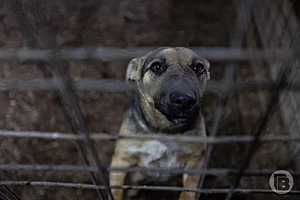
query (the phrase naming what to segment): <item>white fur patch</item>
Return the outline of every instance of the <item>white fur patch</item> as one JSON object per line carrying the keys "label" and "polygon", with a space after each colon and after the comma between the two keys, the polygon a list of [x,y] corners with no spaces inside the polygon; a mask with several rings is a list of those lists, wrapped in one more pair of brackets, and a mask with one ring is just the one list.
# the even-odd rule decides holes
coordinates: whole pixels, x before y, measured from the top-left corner
{"label": "white fur patch", "polygon": [[[150,140],[144,142],[132,144],[128,146],[127,153],[138,158],[138,162],[137,164],[141,167],[152,167],[157,168],[155,167],[168,168],[182,168],[186,165],[178,158],[192,153],[191,149],[175,142],[166,142],[164,143],[160,141],[154,140]],[[143,172],[143,175],[147,177],[148,181],[150,179],[164,181],[169,180],[167,179],[173,175],[168,173],[152,172]]]}
{"label": "white fur patch", "polygon": [[143,166],[148,166],[154,161],[161,159],[167,152],[167,146],[164,144],[158,141],[153,141],[146,142],[141,146],[133,145],[128,147],[128,153],[132,155],[138,155],[140,158]]}

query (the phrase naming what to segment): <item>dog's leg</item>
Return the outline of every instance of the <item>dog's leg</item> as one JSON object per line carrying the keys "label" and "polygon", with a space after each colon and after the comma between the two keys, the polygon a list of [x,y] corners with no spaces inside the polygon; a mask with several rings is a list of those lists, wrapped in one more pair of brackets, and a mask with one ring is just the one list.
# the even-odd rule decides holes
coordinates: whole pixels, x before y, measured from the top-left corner
{"label": "dog's leg", "polygon": [[[202,177],[198,175],[193,175],[183,174],[183,186],[184,188],[197,189],[200,183]],[[200,159],[193,159],[188,161],[187,166],[188,169],[203,169],[205,164],[205,156],[204,156]],[[182,192],[180,195],[180,196],[179,200],[196,200],[199,198],[199,194],[198,194],[195,192]]]}
{"label": "dog's leg", "polygon": [[[185,174],[183,176],[183,187],[186,188],[196,189],[200,180],[200,176],[193,176]],[[196,200],[197,195],[196,194],[195,192],[182,192],[180,195],[180,196],[179,200]]]}
{"label": "dog's leg", "polygon": [[[126,176],[126,173],[124,172],[111,172],[110,175],[110,185],[113,186],[121,186],[124,184]],[[121,167],[119,166],[125,167],[129,166],[129,163],[125,162],[124,161],[122,158],[114,156],[113,161],[112,159],[111,167]],[[112,195],[113,193],[114,200],[122,200],[123,198],[123,189],[112,189]]]}
{"label": "dog's leg", "polygon": [[[114,155],[112,159],[111,167],[113,168],[116,167],[128,167],[132,166],[132,164],[128,158],[128,155],[125,153],[117,150]],[[110,185],[113,186],[123,186],[124,183],[127,175],[125,172],[111,172],[110,175]],[[112,189],[112,193],[114,198],[114,200],[123,200],[123,193],[124,193],[123,189]],[[124,152],[124,149],[123,150]]]}

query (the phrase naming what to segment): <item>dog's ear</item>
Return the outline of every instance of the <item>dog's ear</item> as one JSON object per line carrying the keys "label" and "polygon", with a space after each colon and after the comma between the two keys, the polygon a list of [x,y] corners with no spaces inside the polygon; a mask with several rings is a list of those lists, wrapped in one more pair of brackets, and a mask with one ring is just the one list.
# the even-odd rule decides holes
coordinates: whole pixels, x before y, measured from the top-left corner
{"label": "dog's ear", "polygon": [[140,80],[141,78],[141,76],[143,61],[144,60],[142,56],[141,58],[135,58],[130,61],[127,68],[126,76],[126,80],[130,82],[135,82]]}
{"label": "dog's ear", "polygon": [[201,58],[202,61],[206,70],[206,76],[207,80],[210,80],[210,62],[207,60],[203,58]]}

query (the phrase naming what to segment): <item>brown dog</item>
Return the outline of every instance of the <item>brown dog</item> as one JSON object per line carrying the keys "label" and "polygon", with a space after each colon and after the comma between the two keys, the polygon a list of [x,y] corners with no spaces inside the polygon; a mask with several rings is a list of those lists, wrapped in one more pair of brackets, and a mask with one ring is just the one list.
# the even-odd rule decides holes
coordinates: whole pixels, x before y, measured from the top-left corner
{"label": "brown dog", "polygon": [[[129,63],[127,71],[127,80],[136,86],[136,92],[133,103],[122,124],[120,131],[121,135],[153,134],[157,133],[164,134],[194,135],[206,136],[204,121],[200,111],[200,101],[206,85],[206,82],[209,78],[209,65],[208,61],[200,57],[190,49],[178,47],[176,48],[160,48],[155,50],[140,58],[135,58]],[[201,169],[204,165],[206,145],[194,143],[187,143],[176,141],[162,141],[151,139],[140,140],[122,139],[117,142],[114,155],[112,159],[111,167],[131,167],[135,166],[144,167],[164,168]],[[129,174],[122,172],[112,172],[110,175],[110,184],[113,186],[122,186],[128,178],[132,182],[139,183],[143,181],[150,182],[150,180],[155,183],[168,182],[174,176],[171,174],[156,172],[149,172],[145,170],[145,172]],[[201,177],[184,174],[181,179],[184,187],[191,188],[197,188],[199,182]],[[179,200],[191,200],[196,199],[196,193],[190,192],[181,192]],[[117,189],[113,189],[113,195],[116,200],[120,200],[124,199],[123,190]]]}

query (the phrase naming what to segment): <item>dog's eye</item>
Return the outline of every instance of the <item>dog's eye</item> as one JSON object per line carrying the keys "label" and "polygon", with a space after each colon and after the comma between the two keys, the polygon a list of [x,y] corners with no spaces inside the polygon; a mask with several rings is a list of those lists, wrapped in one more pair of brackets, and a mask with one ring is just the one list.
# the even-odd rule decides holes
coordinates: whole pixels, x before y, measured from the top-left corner
{"label": "dog's eye", "polygon": [[196,76],[199,76],[205,73],[206,71],[204,64],[200,63],[196,63],[198,64],[191,65],[191,69],[198,75]]}
{"label": "dog's eye", "polygon": [[151,71],[157,75],[161,75],[166,69],[166,66],[162,64],[159,62],[155,62],[151,64],[150,69]]}

